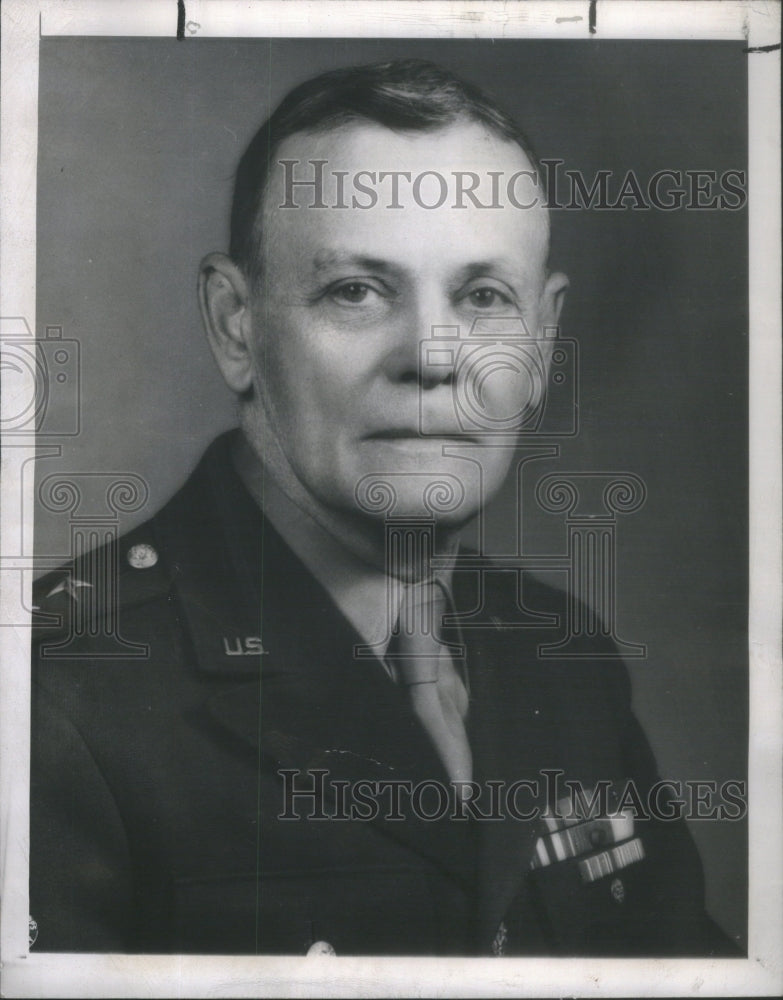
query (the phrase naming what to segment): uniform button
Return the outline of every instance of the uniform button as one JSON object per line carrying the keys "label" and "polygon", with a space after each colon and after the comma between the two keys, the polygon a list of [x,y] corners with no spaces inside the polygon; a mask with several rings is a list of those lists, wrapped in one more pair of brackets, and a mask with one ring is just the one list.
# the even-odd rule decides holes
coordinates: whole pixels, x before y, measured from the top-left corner
{"label": "uniform button", "polygon": [[313,943],[308,949],[306,955],[309,956],[336,955],[335,948],[327,941],[320,940]]}
{"label": "uniform button", "polygon": [[612,897],[618,904],[622,904],[625,899],[625,888],[621,878],[614,878],[610,886],[610,890]]}
{"label": "uniform button", "polygon": [[145,543],[133,545],[127,552],[127,559],[131,567],[138,569],[144,569],[153,567],[158,561],[158,555],[154,547]]}

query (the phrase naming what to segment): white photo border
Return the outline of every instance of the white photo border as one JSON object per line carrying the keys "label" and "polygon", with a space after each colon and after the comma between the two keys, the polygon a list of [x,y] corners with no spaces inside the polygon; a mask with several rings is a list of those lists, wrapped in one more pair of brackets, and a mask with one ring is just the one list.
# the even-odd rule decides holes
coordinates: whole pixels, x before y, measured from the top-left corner
{"label": "white photo border", "polygon": [[[180,32],[195,45],[201,37],[457,37],[746,39],[748,55],[749,113],[750,528],[749,959],[504,959],[327,958],[37,954],[28,950],[29,627],[0,627],[0,837],[0,891],[0,972],[3,996],[361,996],[438,995],[461,996],[777,995],[783,990],[783,899],[781,735],[783,712],[781,657],[781,401],[780,66],[780,4],[774,1],[676,2],[617,0],[548,2],[333,0],[317,3],[295,0],[184,0],[7,0],[2,7],[2,142],[0,318],[21,317],[35,331],[35,269],[38,46],[42,35],[165,36]],[[15,547],[33,513],[32,487],[21,493],[22,467],[36,455],[33,435],[3,440],[0,624],[25,621],[18,580],[32,581],[32,560]],[[14,401],[3,396],[4,414],[11,413]]]}

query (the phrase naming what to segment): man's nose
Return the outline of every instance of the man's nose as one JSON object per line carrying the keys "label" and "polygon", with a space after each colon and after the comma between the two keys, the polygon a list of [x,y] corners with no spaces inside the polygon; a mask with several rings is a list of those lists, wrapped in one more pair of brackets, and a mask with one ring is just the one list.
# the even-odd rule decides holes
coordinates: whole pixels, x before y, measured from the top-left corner
{"label": "man's nose", "polygon": [[433,310],[419,307],[411,310],[395,333],[393,342],[385,360],[385,372],[390,381],[414,384],[424,390],[430,390],[445,384],[450,385],[454,378],[456,349],[459,336],[459,327],[444,309],[440,309],[437,316]]}

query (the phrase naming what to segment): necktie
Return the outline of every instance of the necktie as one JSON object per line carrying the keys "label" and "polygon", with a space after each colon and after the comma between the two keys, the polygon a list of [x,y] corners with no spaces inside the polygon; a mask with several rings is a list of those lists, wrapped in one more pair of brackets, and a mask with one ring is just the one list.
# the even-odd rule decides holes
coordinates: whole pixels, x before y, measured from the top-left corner
{"label": "necktie", "polygon": [[447,604],[446,592],[439,582],[428,580],[423,583],[405,586],[401,604],[394,660],[398,667],[401,679],[409,689],[413,709],[429,736],[452,781],[470,781],[472,776],[472,758],[464,724],[468,706],[467,692],[455,669],[448,647],[437,641],[440,627]]}

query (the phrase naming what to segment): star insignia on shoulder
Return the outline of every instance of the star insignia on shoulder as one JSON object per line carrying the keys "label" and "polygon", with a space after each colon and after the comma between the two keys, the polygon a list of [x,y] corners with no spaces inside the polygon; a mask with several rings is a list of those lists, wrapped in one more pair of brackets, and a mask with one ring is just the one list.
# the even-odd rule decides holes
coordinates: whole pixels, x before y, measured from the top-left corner
{"label": "star insignia on shoulder", "polygon": [[66,577],[47,594],[47,598],[52,597],[58,593],[63,592],[67,594],[75,601],[79,601],[79,594],[78,592],[80,588],[93,588],[92,584],[73,577]]}

